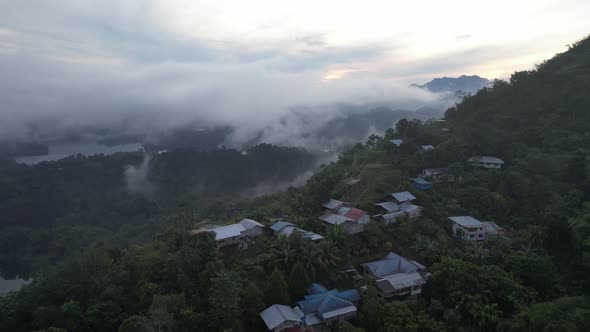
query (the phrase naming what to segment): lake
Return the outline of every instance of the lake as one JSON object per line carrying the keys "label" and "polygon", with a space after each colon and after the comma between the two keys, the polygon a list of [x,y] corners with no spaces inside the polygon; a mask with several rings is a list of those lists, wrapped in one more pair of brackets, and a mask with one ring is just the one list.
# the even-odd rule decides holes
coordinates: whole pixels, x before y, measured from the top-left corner
{"label": "lake", "polygon": [[32,279],[25,280],[20,278],[9,280],[11,279],[5,279],[2,277],[0,277],[0,295],[3,295],[11,291],[16,290],[32,281]]}
{"label": "lake", "polygon": [[142,145],[139,143],[122,144],[110,146],[102,145],[95,143],[70,143],[66,144],[61,144],[49,145],[48,155],[42,155],[19,157],[15,158],[16,162],[32,165],[45,161],[53,161],[65,158],[69,156],[80,154],[87,156],[90,156],[100,154],[108,155],[120,152],[135,152],[143,149]]}

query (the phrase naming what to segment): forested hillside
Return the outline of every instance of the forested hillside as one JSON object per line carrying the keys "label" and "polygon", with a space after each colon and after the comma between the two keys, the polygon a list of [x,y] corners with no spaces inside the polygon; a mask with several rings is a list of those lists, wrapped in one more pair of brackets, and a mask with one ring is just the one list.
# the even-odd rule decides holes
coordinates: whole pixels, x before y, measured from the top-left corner
{"label": "forested hillside", "polygon": [[141,153],[118,153],[110,156],[100,155],[89,157],[79,155],[52,162],[44,162],[31,166],[16,163],[11,160],[0,160],[0,261],[0,269],[3,275],[19,275],[24,276],[60,259],[75,251],[103,240],[119,247],[148,240],[158,231],[167,226],[172,215],[180,214],[188,215],[192,209],[206,206],[212,202],[227,197],[237,198],[253,194],[252,189],[261,183],[277,183],[291,181],[314,166],[315,158],[303,150],[262,144],[253,147],[243,153],[233,149],[215,149],[207,151],[187,150],[175,150],[146,157]]}
{"label": "forested hillside", "polygon": [[[332,288],[347,289],[359,286],[345,271],[381,257],[392,251],[420,262],[432,273],[417,303],[390,302],[379,297],[370,283],[363,293],[358,318],[338,324],[337,331],[586,331],[590,323],[590,141],[590,39],[583,40],[532,71],[515,73],[509,81],[497,81],[447,111],[444,121],[425,122],[401,120],[382,137],[374,135],[340,155],[338,161],[324,166],[304,186],[273,195],[218,203],[197,211],[189,218],[181,214],[170,216],[177,222],[149,243],[122,249],[103,244],[70,256],[62,263],[39,274],[31,284],[0,299],[0,331],[23,331],[54,327],[53,331],[261,331],[265,328],[258,313],[274,303],[290,305],[301,299],[311,282],[320,282]],[[418,220],[402,220],[394,224],[369,223],[365,232],[350,237],[338,227],[324,228],[318,219],[322,203],[332,196],[374,214],[376,203],[388,194],[409,189],[425,211]],[[245,250],[217,249],[211,233],[189,234],[201,221],[232,223],[241,218],[251,218],[269,226],[278,218],[286,219],[304,229],[323,234],[325,239],[317,243],[302,239],[297,232],[288,237],[260,236]],[[453,236],[448,223],[448,216],[467,215],[497,223],[507,230],[507,235],[476,243],[462,241]],[[431,190],[417,191],[407,181],[425,168],[447,167],[453,181],[436,183]],[[485,170],[469,167],[465,159],[477,155],[491,155],[505,160],[502,170]],[[400,147],[390,143],[391,139],[404,139]],[[434,150],[424,151],[420,145],[434,145]],[[160,183],[177,181],[172,174]]]}

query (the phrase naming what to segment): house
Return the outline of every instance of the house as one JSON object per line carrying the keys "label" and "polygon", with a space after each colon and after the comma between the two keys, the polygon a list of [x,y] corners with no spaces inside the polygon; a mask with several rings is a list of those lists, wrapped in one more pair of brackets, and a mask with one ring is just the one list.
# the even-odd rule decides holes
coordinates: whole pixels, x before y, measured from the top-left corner
{"label": "house", "polygon": [[297,302],[297,307],[304,313],[303,322],[303,326],[312,327],[316,329],[320,329],[325,326],[332,326],[342,321],[356,317],[357,311],[357,305],[360,301],[361,297],[357,290],[353,289],[343,291],[333,290],[329,290],[320,284],[312,284],[307,291],[308,293],[302,301]]}
{"label": "house", "polygon": [[433,145],[421,145],[420,147],[422,151],[430,151],[435,149]]}
{"label": "house", "polygon": [[423,208],[412,203],[417,199],[412,193],[405,191],[403,192],[399,192],[391,194],[394,202],[399,205],[401,210],[405,212],[409,219],[412,219],[420,217]]}
{"label": "house", "polygon": [[320,284],[313,283],[307,291],[308,294],[293,308],[287,306],[275,304],[263,311],[260,315],[270,331],[282,331],[288,329],[293,329],[299,331],[310,329],[313,330],[319,330],[325,327],[333,326],[339,322],[356,317],[357,313],[357,304],[361,301],[361,296],[356,290],[352,289],[343,291],[333,290],[329,290]]}
{"label": "house", "polygon": [[467,241],[482,241],[486,239],[486,235],[485,226],[482,222],[470,216],[457,216],[448,218],[452,221],[452,231],[455,236]]}
{"label": "house", "polygon": [[401,139],[392,139],[394,140],[390,140],[390,144],[391,143],[399,147],[404,141]]}
{"label": "house", "polygon": [[487,169],[501,169],[503,164],[504,164],[504,161],[500,159],[495,157],[485,156],[478,156],[467,159],[467,161],[471,166],[476,167]]}
{"label": "house", "polygon": [[408,219],[415,219],[420,217],[422,212],[422,207],[416,205],[410,204],[400,206],[401,210],[405,213]]}
{"label": "house", "polygon": [[331,198],[329,201],[322,205],[324,207],[329,211],[318,218],[331,225],[341,225],[347,234],[355,234],[364,231],[364,226],[371,220],[367,212],[366,212],[350,206],[346,203]]}
{"label": "house", "polygon": [[413,187],[419,190],[428,190],[433,188],[433,183],[426,180],[420,177],[416,177],[418,178],[411,178],[409,179]]}
{"label": "house", "polygon": [[391,194],[391,196],[393,199],[393,201],[399,205],[410,204],[415,200],[416,200],[416,197],[409,192],[407,191],[403,191],[405,192],[399,192]]}
{"label": "house", "polygon": [[379,213],[373,216],[375,219],[379,219],[388,224],[397,222],[399,218],[406,217],[409,219],[414,219],[420,217],[423,208],[412,203],[417,198],[408,192],[408,191],[391,194],[386,197],[392,201],[377,203],[375,204],[378,208]]}
{"label": "house", "polygon": [[326,213],[319,217],[320,220],[328,224],[333,225],[341,226],[346,233],[351,235],[359,233],[364,231],[364,224],[359,223],[358,221],[343,215],[331,213]]}
{"label": "house", "polygon": [[423,265],[415,261],[409,260],[397,254],[391,252],[381,260],[360,264],[365,273],[373,278],[380,295],[386,298],[411,299],[422,293],[422,288],[430,274]]}
{"label": "house", "polygon": [[445,168],[428,168],[426,169],[425,169],[421,172],[420,177],[435,182],[448,181],[449,179],[447,174],[449,169]]}
{"label": "house", "polygon": [[238,223],[219,227],[208,230],[210,232],[214,233],[216,242],[219,248],[236,245],[241,249],[245,249],[248,247],[248,243],[255,237],[261,235],[264,227],[265,226],[251,219],[243,219]]}
{"label": "house", "polygon": [[342,207],[347,205],[347,203],[338,200],[332,199],[330,199],[330,200],[322,205],[322,206],[328,210],[336,212],[337,211]]}
{"label": "house", "polygon": [[281,230],[288,226],[295,226],[295,225],[289,222],[283,221],[281,220],[272,225],[270,228],[273,232],[273,235],[277,236],[279,235]]}
{"label": "house", "polygon": [[300,328],[302,324],[302,319],[304,315],[298,307],[291,308],[291,307],[284,305],[277,304],[273,304],[273,305],[261,312],[260,315],[266,325],[268,330],[273,332],[277,332],[289,329]]}
{"label": "house", "polygon": [[400,218],[406,216],[406,213],[400,209],[400,206],[393,202],[381,202],[374,205],[378,206],[379,214],[372,216],[376,219],[380,219],[386,223],[394,223]]}
{"label": "house", "polygon": [[290,236],[293,232],[298,231],[302,238],[311,240],[312,241],[318,241],[325,238],[320,235],[313,232],[304,230],[297,227],[293,224],[288,222],[283,221],[279,221],[270,227],[273,232],[275,236],[285,235],[286,236]]}

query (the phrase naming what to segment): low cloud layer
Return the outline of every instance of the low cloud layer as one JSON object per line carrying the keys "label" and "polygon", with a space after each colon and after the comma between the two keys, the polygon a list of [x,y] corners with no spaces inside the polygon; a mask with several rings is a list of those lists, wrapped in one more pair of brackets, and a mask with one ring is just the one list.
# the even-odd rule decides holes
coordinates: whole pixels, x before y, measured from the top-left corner
{"label": "low cloud layer", "polygon": [[[235,130],[228,143],[237,144],[257,137],[269,142],[280,143],[303,137],[310,128],[318,127],[342,114],[334,111],[337,104],[376,106],[384,105],[399,109],[414,109],[424,105],[440,105],[442,97],[408,87],[409,83],[422,82],[440,74],[478,74],[481,63],[522,53],[522,48],[477,44],[478,34],[467,31],[449,33],[450,39],[469,44],[412,58],[416,45],[409,44],[412,34],[380,32],[376,38],[363,38],[363,42],[341,40],[344,32],[322,26],[312,29],[278,16],[268,20],[255,16],[256,11],[235,13],[212,3],[194,5],[189,1],[114,1],[40,0],[36,1],[0,2],[0,140],[36,137],[49,138],[71,131],[110,129],[119,133],[145,135],[187,126],[205,127],[230,125]],[[550,44],[544,44],[522,56],[534,63],[536,54],[548,51]],[[225,15],[244,19],[235,22],[222,19]],[[532,36],[529,43],[539,41]]]}

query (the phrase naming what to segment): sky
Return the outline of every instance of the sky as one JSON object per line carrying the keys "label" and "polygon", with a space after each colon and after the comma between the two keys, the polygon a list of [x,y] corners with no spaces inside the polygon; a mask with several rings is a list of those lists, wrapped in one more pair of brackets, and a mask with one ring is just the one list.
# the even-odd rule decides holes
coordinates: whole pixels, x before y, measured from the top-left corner
{"label": "sky", "polygon": [[237,139],[246,139],[258,129],[272,127],[298,106],[313,106],[319,118],[330,118],[322,104],[380,102],[403,107],[428,103],[438,97],[408,88],[411,83],[423,83],[441,76],[478,75],[489,78],[508,78],[513,71],[532,69],[537,63],[567,49],[567,45],[590,33],[590,0],[407,1],[257,0],[244,1],[198,0],[0,0],[0,138],[25,137],[33,131],[57,132],[76,127],[110,127],[133,132],[173,128],[195,120],[204,126],[228,124],[243,128]]}

